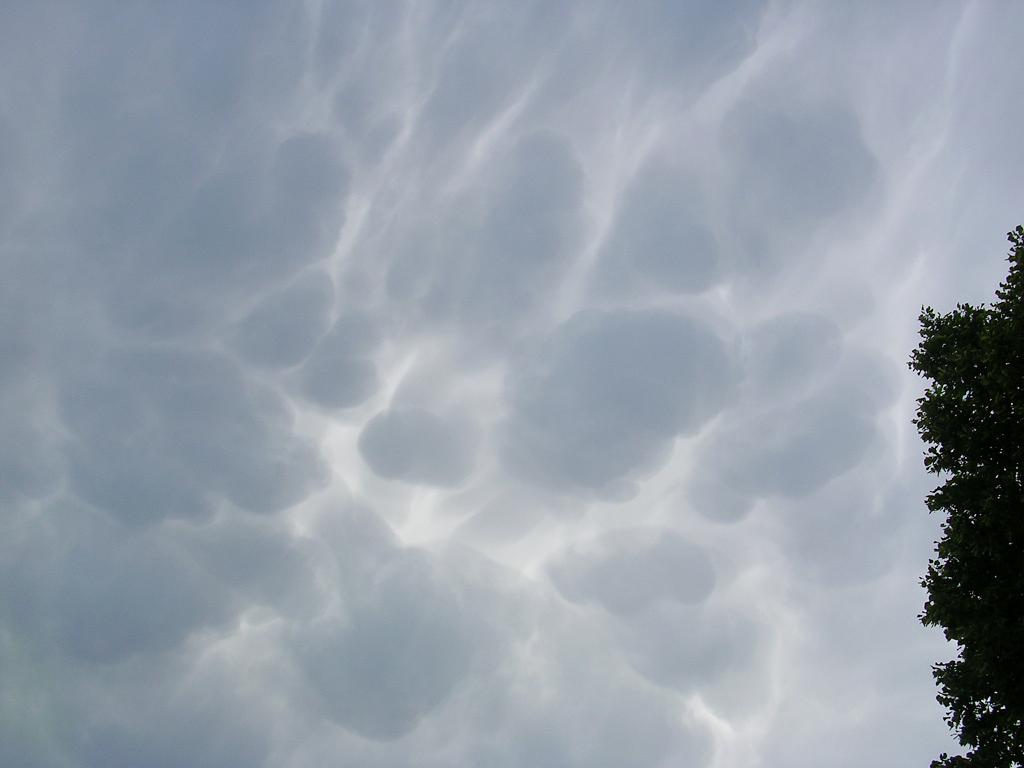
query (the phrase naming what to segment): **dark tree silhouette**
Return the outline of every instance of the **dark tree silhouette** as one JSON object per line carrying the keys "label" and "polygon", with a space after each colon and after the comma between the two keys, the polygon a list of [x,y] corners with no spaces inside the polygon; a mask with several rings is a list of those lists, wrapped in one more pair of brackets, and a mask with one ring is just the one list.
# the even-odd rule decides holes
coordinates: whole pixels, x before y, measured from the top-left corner
{"label": "dark tree silhouette", "polygon": [[945,315],[924,307],[920,316],[921,342],[912,355],[909,367],[931,381],[919,401],[915,423],[926,445],[925,466],[943,481],[927,498],[928,510],[945,514],[941,536],[922,582],[929,594],[920,620],[926,625],[942,627],[948,640],[958,643],[956,659],[933,666],[939,702],[947,708],[946,721],[955,732],[966,753],[962,756],[941,755],[931,767],[1009,768],[1024,765],[1024,227],[1009,233],[1011,245],[1009,274],[996,293],[996,301],[987,307],[961,304]]}

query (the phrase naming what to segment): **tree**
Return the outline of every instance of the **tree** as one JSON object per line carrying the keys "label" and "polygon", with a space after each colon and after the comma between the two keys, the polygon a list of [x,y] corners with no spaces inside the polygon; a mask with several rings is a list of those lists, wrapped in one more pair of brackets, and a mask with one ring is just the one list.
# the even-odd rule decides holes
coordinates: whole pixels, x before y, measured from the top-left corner
{"label": "tree", "polygon": [[946,720],[966,751],[963,757],[940,756],[931,767],[1011,768],[1024,765],[1024,228],[1018,227],[1008,235],[1011,245],[1009,274],[996,293],[997,300],[989,306],[958,305],[954,311],[941,315],[926,306],[920,316],[920,344],[911,356],[910,367],[931,382],[918,403],[915,423],[926,446],[924,465],[943,481],[927,498],[928,510],[945,514],[940,537],[922,583],[928,595],[920,620],[926,625],[942,627],[947,639],[958,643],[956,658],[932,667],[939,690],[937,699],[947,710]]}

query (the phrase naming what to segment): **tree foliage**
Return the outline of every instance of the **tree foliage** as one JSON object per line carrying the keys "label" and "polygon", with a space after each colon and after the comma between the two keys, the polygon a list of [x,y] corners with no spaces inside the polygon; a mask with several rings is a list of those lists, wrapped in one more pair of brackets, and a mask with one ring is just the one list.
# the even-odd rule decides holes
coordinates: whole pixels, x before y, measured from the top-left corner
{"label": "tree foliage", "polygon": [[919,402],[915,422],[926,445],[925,466],[943,481],[927,498],[928,510],[945,514],[941,535],[922,583],[929,595],[920,618],[925,625],[942,627],[948,640],[958,643],[956,658],[933,666],[939,702],[947,708],[946,721],[955,732],[966,754],[960,757],[940,756],[931,767],[970,766],[974,768],[1007,768],[1024,765],[1024,227],[1008,233],[1011,244],[1009,274],[996,293],[996,301],[987,307],[961,304],[945,315],[924,307],[920,316],[920,344],[912,355],[909,367],[931,381]]}

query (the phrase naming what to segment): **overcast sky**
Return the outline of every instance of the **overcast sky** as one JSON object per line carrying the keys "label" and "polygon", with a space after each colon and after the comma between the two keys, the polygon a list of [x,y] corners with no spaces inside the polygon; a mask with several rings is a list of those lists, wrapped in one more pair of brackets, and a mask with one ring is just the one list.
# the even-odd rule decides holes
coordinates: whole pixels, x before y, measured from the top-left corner
{"label": "overcast sky", "polygon": [[929,667],[950,654],[939,633],[919,627],[922,576],[939,526],[922,505],[931,486],[910,417],[921,385],[906,368],[920,306],[988,300],[1005,269],[1005,232],[1024,219],[1021,2],[555,1],[366,0],[121,2],[0,2],[0,764],[14,768],[454,768],[788,768],[921,767],[950,745]]}

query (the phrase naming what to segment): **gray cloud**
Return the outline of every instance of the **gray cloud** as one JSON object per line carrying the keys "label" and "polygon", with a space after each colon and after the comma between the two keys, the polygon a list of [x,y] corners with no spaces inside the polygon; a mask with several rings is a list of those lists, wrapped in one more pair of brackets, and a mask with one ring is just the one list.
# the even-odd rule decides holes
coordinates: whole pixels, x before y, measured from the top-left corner
{"label": "gray cloud", "polygon": [[866,452],[874,435],[873,413],[860,410],[858,404],[839,394],[830,393],[798,402],[791,407],[770,412],[736,427],[716,448],[715,457],[720,467],[725,485],[756,495],[800,496],[807,493],[856,465]]}
{"label": "gray cloud", "polygon": [[398,254],[388,273],[388,289],[393,299],[417,307],[422,317],[432,322],[455,323],[490,340],[501,340],[545,307],[546,301],[570,264],[580,233],[584,174],[567,138],[548,132],[534,132],[518,139],[489,163],[483,178],[472,184],[453,205],[407,233],[397,247]]}
{"label": "gray cloud", "polygon": [[320,609],[320,594],[310,586],[315,582],[316,551],[309,539],[296,536],[276,519],[222,511],[214,520],[203,526],[186,526],[167,533],[166,538],[188,553],[190,557],[218,587],[228,591],[242,607],[256,608],[267,607],[285,617],[309,618]]}
{"label": "gray cloud", "polygon": [[8,606],[16,626],[45,647],[52,645],[82,663],[113,663],[138,655],[174,649],[193,630],[226,619],[230,606],[225,593],[217,588],[183,550],[151,532],[128,533],[101,514],[80,505],[65,504],[48,507],[45,521],[29,521],[18,534],[18,550],[7,553],[9,571],[5,571],[5,581],[19,588],[20,596]]}
{"label": "gray cloud", "polygon": [[[39,377],[26,372],[21,375],[13,374],[8,382],[0,381],[0,427],[5,437],[0,446],[0,501],[10,502],[22,499],[43,497],[57,488],[63,469],[59,450],[54,446],[60,428],[45,404],[37,396]],[[16,366],[12,365],[7,371],[12,372]]]}
{"label": "gray cloud", "polygon": [[937,530],[920,503],[929,486],[908,421],[917,384],[903,368],[918,305],[985,300],[1004,269],[1002,233],[1016,223],[1020,68],[1013,66],[1019,9],[950,2],[895,10],[798,2],[472,3],[427,0],[83,5],[56,1],[0,4],[0,586],[0,763],[21,766],[545,766],[808,765],[828,753],[841,765],[921,765],[949,746],[928,671],[949,649],[915,622],[922,598],[917,585]]}
{"label": "gray cloud", "polygon": [[747,396],[761,397],[765,393],[775,394],[775,405],[766,408],[762,401],[738,409],[733,419],[707,439],[699,475],[692,478],[695,505],[711,518],[735,519],[748,509],[747,498],[804,497],[860,465],[878,438],[879,411],[890,405],[895,395],[894,375],[884,359],[856,348],[843,352],[835,328],[818,318],[797,314],[771,320],[754,330],[748,368],[751,374]]}
{"label": "gray cloud", "polygon": [[466,480],[473,468],[476,440],[470,426],[451,419],[443,419],[429,411],[413,408],[399,408],[380,413],[368,422],[360,435],[358,444],[361,455],[375,473],[382,477],[442,486],[455,486]]}
{"label": "gray cloud", "polygon": [[298,654],[311,682],[324,699],[328,716],[370,739],[394,739],[414,728],[418,721],[450,695],[457,682],[466,675],[476,643],[469,624],[472,618],[461,610],[457,599],[432,577],[429,565],[412,555],[397,554],[375,568],[356,600],[347,606],[343,618],[316,622],[298,641]]}
{"label": "gray cloud", "polygon": [[592,549],[570,552],[550,567],[550,576],[563,595],[574,602],[596,602],[615,613],[633,613],[660,601],[667,601],[685,604],[698,603],[708,598],[714,588],[715,574],[710,559],[703,549],[669,530],[636,528],[632,529],[613,529],[605,533]]}
{"label": "gray cloud", "polygon": [[746,340],[746,381],[752,396],[790,399],[805,393],[833,369],[842,354],[843,342],[840,328],[832,321],[823,316],[804,312],[793,312],[773,317],[751,328]]}
{"label": "gray cloud", "polygon": [[120,669],[107,667],[99,674],[69,676],[60,694],[63,710],[74,715],[65,730],[70,732],[64,759],[73,759],[75,765],[93,767],[138,765],[140,761],[167,768],[190,766],[270,766],[275,735],[268,719],[268,704],[244,696],[248,684],[243,671],[235,668],[215,649],[202,659],[186,654],[131,665]]}
{"label": "gray cloud", "polygon": [[630,616],[617,627],[616,634],[634,668],[653,684],[689,693],[698,693],[708,704],[729,717],[743,717],[763,707],[771,694],[771,681],[759,657],[770,648],[771,634],[751,612],[709,604],[693,606],[665,603],[641,614]]}
{"label": "gray cloud", "polygon": [[360,404],[370,397],[378,387],[379,382],[372,354],[379,338],[379,333],[372,319],[365,314],[351,313],[339,317],[330,330],[319,342],[299,372],[301,390],[306,397],[317,404],[327,408],[347,408]]}
{"label": "gray cloud", "polygon": [[743,0],[739,5],[726,9],[713,2],[699,2],[683,4],[665,3],[658,0],[643,0],[627,10],[611,2],[607,3],[605,21],[617,37],[633,50],[645,75],[657,81],[662,79],[684,94],[689,95],[726,73],[754,48],[759,18],[764,11],[764,0]]}
{"label": "gray cloud", "polygon": [[923,502],[922,488],[914,488],[915,493],[909,493],[898,485],[872,489],[865,481],[862,472],[852,474],[806,497],[785,506],[781,512],[797,523],[786,530],[785,545],[798,573],[809,580],[824,584],[854,584],[880,578],[892,569],[902,542],[908,517],[921,509]]}
{"label": "gray cloud", "polygon": [[85,499],[109,510],[126,523],[155,521],[168,517],[199,519],[209,515],[219,497],[255,512],[274,512],[299,502],[323,482],[323,470],[314,447],[293,433],[291,408],[275,393],[247,379],[227,360],[215,354],[175,349],[116,349],[101,358],[92,369],[71,377],[63,384],[60,398],[63,417],[72,439],[68,448],[74,489]]}
{"label": "gray cloud", "polygon": [[685,316],[661,312],[587,312],[578,314],[556,329],[537,351],[513,371],[507,392],[512,416],[504,428],[507,456],[531,478],[559,487],[582,488],[604,495],[629,494],[636,476],[656,470],[663,463],[676,436],[696,432],[727,403],[736,380],[736,369],[723,342],[706,325]]}
{"label": "gray cloud", "polygon": [[705,291],[721,279],[725,268],[715,233],[709,225],[709,210],[698,184],[682,169],[675,168],[659,157],[643,168],[626,191],[611,232],[602,249],[601,258],[602,264],[597,278],[604,291],[619,290],[633,282],[639,282],[640,286],[684,293]]}
{"label": "gray cloud", "polygon": [[233,340],[234,345],[245,359],[257,365],[273,368],[294,366],[302,362],[308,355],[320,337],[327,331],[333,295],[333,290],[328,276],[323,273],[312,273],[300,277],[294,282],[268,296],[249,312],[239,324]]}
{"label": "gray cloud", "polygon": [[571,10],[567,7],[529,0],[518,7],[466,5],[440,8],[430,20],[438,25],[438,32],[451,40],[438,64],[437,78],[429,87],[429,98],[423,110],[421,131],[431,150],[439,144],[459,147],[458,142],[466,140],[519,96],[518,90],[529,83],[531,75],[543,76],[547,73],[540,69],[540,56],[525,56],[527,51],[542,54],[544,42],[555,43],[571,17]]}
{"label": "gray cloud", "polygon": [[730,208],[737,219],[741,262],[755,275],[791,269],[811,256],[802,251],[825,223],[864,204],[878,177],[878,163],[865,141],[857,115],[838,103],[812,97],[804,100],[780,93],[792,84],[779,83],[740,102],[722,124],[721,149],[729,157],[732,173]]}
{"label": "gray cloud", "polygon": [[292,137],[272,148],[270,157],[242,155],[228,159],[225,169],[203,181],[156,233],[155,243],[147,240],[124,255],[118,280],[113,284],[112,309],[116,320],[127,325],[149,327],[160,332],[177,332],[222,309],[223,304],[289,275],[297,268],[328,255],[342,221],[342,200],[347,184],[345,172],[333,155],[329,138],[312,134]]}
{"label": "gray cloud", "polygon": [[738,154],[737,166],[746,171],[739,181],[738,194],[751,211],[760,209],[765,216],[794,224],[835,214],[864,195],[876,166],[863,140],[856,116],[838,105],[824,103],[780,105],[771,98],[761,103],[755,101],[742,103],[728,119],[724,130],[727,147]]}
{"label": "gray cloud", "polygon": [[[218,320],[226,306],[288,275],[296,267],[326,256],[340,226],[347,178],[325,135],[299,131],[282,139],[274,135],[273,116],[286,105],[301,75],[294,53],[304,34],[298,17],[268,3],[245,11],[203,8],[199,3],[151,12],[109,8],[111,25],[101,25],[70,7],[53,29],[42,27],[44,15],[23,14],[22,25],[45,39],[65,41],[58,55],[56,82],[47,82],[56,114],[42,117],[37,107],[27,114],[54,123],[53,139],[69,150],[53,170],[60,174],[60,187],[47,202],[70,235],[82,282],[104,301],[106,313],[121,325],[162,335],[188,333]],[[255,61],[262,61],[263,78],[251,77]]]}

